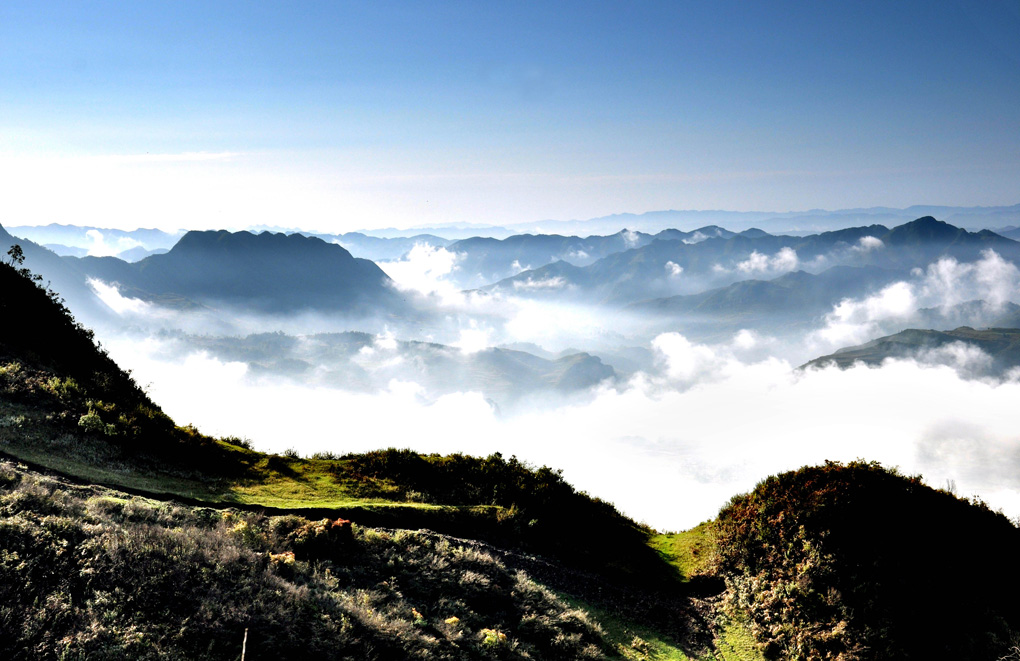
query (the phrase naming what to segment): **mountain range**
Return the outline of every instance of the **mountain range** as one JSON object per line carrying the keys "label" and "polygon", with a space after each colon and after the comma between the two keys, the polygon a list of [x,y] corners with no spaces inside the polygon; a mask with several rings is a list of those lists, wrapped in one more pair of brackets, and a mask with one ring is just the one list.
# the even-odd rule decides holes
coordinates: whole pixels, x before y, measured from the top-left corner
{"label": "mountain range", "polygon": [[[552,234],[520,234],[501,239],[478,237],[456,241],[446,248],[458,257],[454,271],[448,277],[462,288],[476,288],[514,276],[524,271],[530,271],[561,261],[574,266],[587,266],[611,255],[646,246],[657,240],[682,242],[690,245],[711,238],[729,238],[737,234],[717,226],[708,226],[686,232],[674,229],[667,229],[653,235],[626,229],[607,236],[564,236]],[[765,234],[759,230],[749,230],[741,234],[748,236],[757,236]]]}
{"label": "mountain range", "polygon": [[874,267],[907,272],[914,268],[922,268],[942,257],[951,257],[962,262],[979,259],[983,251],[993,250],[1014,263],[1020,261],[1020,243],[986,230],[971,232],[930,217],[923,217],[891,229],[878,225],[850,228],[802,237],[769,235],[764,232],[706,239],[697,243],[658,239],[638,248],[612,254],[587,266],[577,267],[562,261],[520,273],[486,287],[485,291],[547,298],[557,296],[620,305],[646,299],[703,291],[712,287],[748,279],[803,269],[816,273],[832,266]]}
{"label": "mountain range", "polygon": [[[971,232],[927,216],[892,228],[870,225],[805,236],[776,236],[754,228],[737,233],[712,225],[688,232],[671,229],[653,235],[627,230],[604,236],[521,235],[502,240],[475,238],[445,245],[458,259],[450,278],[479,282],[554,258],[558,260],[481,287],[481,291],[518,297],[621,307],[636,315],[649,315],[656,328],[691,327],[710,322],[716,332],[731,332],[740,328],[789,328],[814,323],[842,299],[864,297],[944,257],[970,263],[992,250],[1013,263],[1020,263],[1019,242],[986,230]],[[112,257],[60,257],[39,245],[16,238],[0,228],[0,247],[23,243],[27,266],[47,280],[75,312],[91,322],[110,321],[116,317],[88,285],[89,278],[116,284],[123,295],[167,307],[216,309],[228,306],[277,315],[305,310],[409,321],[430,314],[394,286],[389,277],[372,261],[354,257],[340,245],[300,234],[205,231],[188,232],[167,253],[150,255],[134,263]],[[958,324],[978,325],[986,322],[960,316]]]}

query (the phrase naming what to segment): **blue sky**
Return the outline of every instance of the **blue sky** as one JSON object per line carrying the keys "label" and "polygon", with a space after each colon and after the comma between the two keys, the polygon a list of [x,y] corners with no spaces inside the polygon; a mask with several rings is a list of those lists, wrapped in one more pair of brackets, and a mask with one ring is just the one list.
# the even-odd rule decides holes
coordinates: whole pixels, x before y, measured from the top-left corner
{"label": "blue sky", "polygon": [[114,227],[237,227],[266,224],[335,231],[452,222],[507,223],[665,209],[781,210],[913,204],[994,205],[1020,201],[1020,2],[765,2],[349,3],[336,2],[0,3],[0,179],[0,224],[67,222]]}

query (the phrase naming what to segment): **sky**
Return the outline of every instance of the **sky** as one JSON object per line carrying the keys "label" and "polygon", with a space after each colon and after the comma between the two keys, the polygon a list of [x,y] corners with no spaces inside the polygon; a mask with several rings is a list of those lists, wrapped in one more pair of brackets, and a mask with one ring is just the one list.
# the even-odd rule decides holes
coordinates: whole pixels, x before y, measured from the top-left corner
{"label": "sky", "polygon": [[453,223],[503,224],[668,209],[791,210],[923,204],[1003,205],[1020,203],[1020,1],[990,0],[983,2],[560,2],[554,3],[348,2],[1,3],[0,21],[0,225],[60,223],[119,228],[237,228],[264,224],[330,232]]}

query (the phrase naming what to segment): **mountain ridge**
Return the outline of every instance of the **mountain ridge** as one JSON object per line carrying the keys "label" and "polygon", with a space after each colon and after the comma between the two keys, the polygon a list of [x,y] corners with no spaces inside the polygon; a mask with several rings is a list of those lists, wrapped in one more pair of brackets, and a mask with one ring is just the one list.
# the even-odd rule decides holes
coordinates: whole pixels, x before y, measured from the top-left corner
{"label": "mountain ridge", "polygon": [[358,313],[395,312],[406,308],[403,297],[397,292],[390,279],[374,262],[354,257],[341,246],[298,234],[283,234],[218,231],[189,231],[166,254],[152,255],[134,263],[108,258],[85,257],[78,261],[85,274],[158,296],[177,295],[211,305],[241,305],[272,313],[290,312],[307,308]]}

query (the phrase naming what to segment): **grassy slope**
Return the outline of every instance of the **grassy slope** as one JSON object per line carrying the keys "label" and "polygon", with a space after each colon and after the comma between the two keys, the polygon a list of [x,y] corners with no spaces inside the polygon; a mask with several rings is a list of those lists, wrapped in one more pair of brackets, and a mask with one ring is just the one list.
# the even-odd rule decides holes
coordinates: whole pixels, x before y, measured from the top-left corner
{"label": "grassy slope", "polygon": [[717,547],[713,522],[705,522],[685,532],[652,535],[648,543],[668,562],[677,569],[685,581],[696,575],[709,573]]}
{"label": "grassy slope", "polygon": [[173,505],[94,487],[74,486],[0,462],[0,659],[237,659],[243,637],[248,639],[247,659],[520,659],[609,659],[616,656],[596,623],[484,545],[421,531],[388,531],[288,516],[275,517]]}

